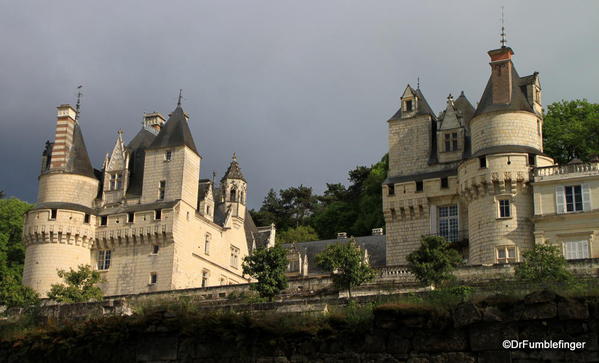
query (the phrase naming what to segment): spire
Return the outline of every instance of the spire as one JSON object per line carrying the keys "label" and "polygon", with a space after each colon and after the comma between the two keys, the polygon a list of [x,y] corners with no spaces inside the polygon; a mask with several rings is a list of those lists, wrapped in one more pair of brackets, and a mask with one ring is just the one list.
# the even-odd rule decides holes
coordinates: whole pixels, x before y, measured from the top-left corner
{"label": "spire", "polygon": [[504,25],[504,8],[502,5],[501,10],[501,39],[500,43],[502,48],[505,48],[506,46],[506,37]]}
{"label": "spire", "polygon": [[221,180],[232,179],[238,179],[243,181],[246,182],[246,181],[240,169],[239,165],[237,161],[236,153],[233,153],[232,161],[225,174]]}
{"label": "spire", "polygon": [[182,93],[182,89],[180,89],[178,99],[177,107],[181,107]]}
{"label": "spire", "polygon": [[199,155],[192,136],[187,120],[186,116],[180,104],[180,97],[176,108],[170,115],[169,119],[163,126],[158,134],[148,149],[166,148],[170,147],[185,146],[189,147],[192,151]]}
{"label": "spire", "polygon": [[80,103],[82,94],[81,91],[82,85],[80,85],[77,87],[78,91],[77,95],[76,112],[76,116],[75,120],[77,121],[79,120],[80,110]]}

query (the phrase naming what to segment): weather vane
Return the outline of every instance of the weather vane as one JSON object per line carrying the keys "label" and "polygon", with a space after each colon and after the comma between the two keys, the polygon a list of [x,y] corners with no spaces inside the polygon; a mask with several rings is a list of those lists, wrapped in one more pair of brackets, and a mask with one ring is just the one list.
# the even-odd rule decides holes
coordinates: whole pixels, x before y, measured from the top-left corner
{"label": "weather vane", "polygon": [[504,25],[504,6],[501,6],[501,46],[504,47],[506,46],[506,37]]}
{"label": "weather vane", "polygon": [[78,92],[77,94],[76,113],[76,121],[78,121],[80,113],[80,103],[82,94],[81,91],[82,85],[79,85],[77,88]]}
{"label": "weather vane", "polygon": [[179,93],[177,106],[181,106],[182,94],[182,90],[181,88]]}

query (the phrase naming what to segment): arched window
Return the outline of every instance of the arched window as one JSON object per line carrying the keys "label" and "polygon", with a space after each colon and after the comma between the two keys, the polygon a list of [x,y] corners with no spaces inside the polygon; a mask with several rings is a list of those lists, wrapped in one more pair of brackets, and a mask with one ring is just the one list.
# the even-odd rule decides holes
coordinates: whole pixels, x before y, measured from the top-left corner
{"label": "arched window", "polygon": [[236,201],[236,189],[234,188],[232,188],[230,192],[230,201]]}

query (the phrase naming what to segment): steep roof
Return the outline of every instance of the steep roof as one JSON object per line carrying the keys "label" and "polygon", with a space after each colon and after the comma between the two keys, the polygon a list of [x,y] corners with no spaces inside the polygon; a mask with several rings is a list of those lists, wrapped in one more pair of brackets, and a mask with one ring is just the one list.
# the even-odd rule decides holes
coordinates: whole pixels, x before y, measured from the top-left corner
{"label": "steep roof", "polygon": [[65,169],[66,172],[96,178],[83,138],[79,123],[77,122],[74,127],[72,145],[70,149]]}
{"label": "steep roof", "polygon": [[193,152],[199,155],[196,147],[184,112],[180,105],[171,113],[169,118],[148,149],[168,148],[170,147],[185,146],[189,147]]}
{"label": "steep roof", "polygon": [[454,102],[454,107],[458,109],[461,113],[464,121],[467,124],[473,116],[475,111],[474,107],[473,106],[462,91],[460,95]]}
{"label": "steep roof", "polygon": [[237,179],[241,180],[245,182],[246,180],[243,175],[240,169],[235,153],[234,153],[232,161],[224,175],[221,180],[230,179]]}
{"label": "steep roof", "polygon": [[142,128],[127,146],[127,147],[131,153],[129,164],[129,168],[130,174],[127,192],[127,195],[132,196],[139,196],[142,192],[143,179],[144,171],[145,151],[152,143],[157,136],[145,128]]}
{"label": "steep roof", "polygon": [[[426,100],[424,96],[419,88],[415,89],[414,90],[409,84],[405,90],[410,92],[418,98],[417,107],[418,105],[416,112],[413,116],[424,115],[430,115],[434,121],[436,120],[436,116],[434,112]],[[402,109],[401,104],[399,110],[392,116],[390,120],[402,119]]]}
{"label": "steep roof", "polygon": [[535,113],[526,96],[520,87],[522,81],[513,65],[512,66],[512,90],[510,103],[506,104],[493,104],[492,75],[490,76],[487,84],[474,115],[475,116],[488,112],[499,111],[525,111]]}

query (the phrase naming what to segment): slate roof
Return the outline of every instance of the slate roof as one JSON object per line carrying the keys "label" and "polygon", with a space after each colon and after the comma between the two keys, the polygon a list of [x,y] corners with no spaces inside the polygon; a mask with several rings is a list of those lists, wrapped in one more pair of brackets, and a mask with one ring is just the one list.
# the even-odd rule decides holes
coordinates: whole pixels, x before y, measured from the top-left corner
{"label": "slate roof", "polygon": [[[283,244],[282,246],[287,249],[292,249],[294,246],[301,253],[302,257],[306,254],[308,258],[308,269],[310,274],[317,273],[328,273],[319,267],[316,261],[316,256],[320,253],[328,246],[336,243],[340,243],[344,244],[349,242],[350,238],[345,239],[336,239],[294,243],[296,244]],[[386,265],[386,236],[382,235],[377,235],[375,236],[371,236],[355,237],[356,242],[362,249],[366,248],[369,256],[369,262],[372,267],[382,267]]]}
{"label": "slate roof", "polygon": [[401,176],[389,177],[382,183],[385,185],[405,182],[412,181],[420,181],[428,179],[448,177],[457,175],[457,168],[451,168],[444,170],[424,173]]}
{"label": "slate roof", "polygon": [[[426,100],[424,96],[419,88],[415,90],[409,85],[407,87],[411,90],[411,91],[418,99],[418,107],[414,116],[423,115],[430,115],[434,121],[437,119],[434,112]],[[396,120],[402,118],[401,104],[399,110],[392,116],[390,120]]]}
{"label": "slate roof", "polygon": [[96,210],[82,205],[72,203],[58,202],[47,202],[43,203],[36,203],[31,210],[52,209],[62,209],[78,211],[92,215],[96,215]]}
{"label": "slate roof", "polygon": [[246,180],[243,175],[240,168],[235,156],[234,156],[232,161],[224,175],[221,180],[232,179],[238,179],[243,181],[246,182]]}
{"label": "slate roof", "polygon": [[100,216],[125,213],[139,211],[150,211],[158,209],[173,208],[180,200],[173,200],[175,201],[148,203],[150,204],[121,205],[109,208],[90,208],[79,204],[59,202],[48,202],[35,204],[32,210],[49,209],[62,209],[80,211],[88,214]]}
{"label": "slate roof", "polygon": [[495,146],[479,150],[471,156],[473,157],[477,157],[485,155],[497,154],[510,152],[517,153],[526,153],[538,155],[547,155],[542,152],[534,147],[519,145],[498,145],[500,146]]}
{"label": "slate roof", "polygon": [[525,94],[520,87],[521,83],[521,79],[518,74],[514,66],[512,64],[512,94],[510,103],[506,104],[493,104],[492,79],[492,75],[490,76],[487,84],[474,115],[475,116],[488,112],[499,111],[526,111],[534,113],[534,111]]}
{"label": "slate roof", "polygon": [[470,120],[474,115],[475,110],[473,106],[462,91],[460,95],[454,102],[454,107],[460,111],[462,115],[464,121],[466,125],[467,125]]}
{"label": "slate roof", "polygon": [[74,127],[72,144],[65,167],[65,172],[96,178],[83,138],[79,123],[77,122]]}
{"label": "slate roof", "polygon": [[199,155],[196,147],[187,121],[183,110],[179,104],[176,109],[171,113],[169,119],[163,126],[161,130],[153,141],[149,148],[150,149],[167,148],[171,147],[184,146],[189,147],[193,152]]}
{"label": "slate roof", "polygon": [[130,177],[127,192],[127,196],[140,196],[142,192],[144,169],[145,151],[152,143],[157,136],[145,128],[142,128],[126,147],[131,152],[129,164]]}

